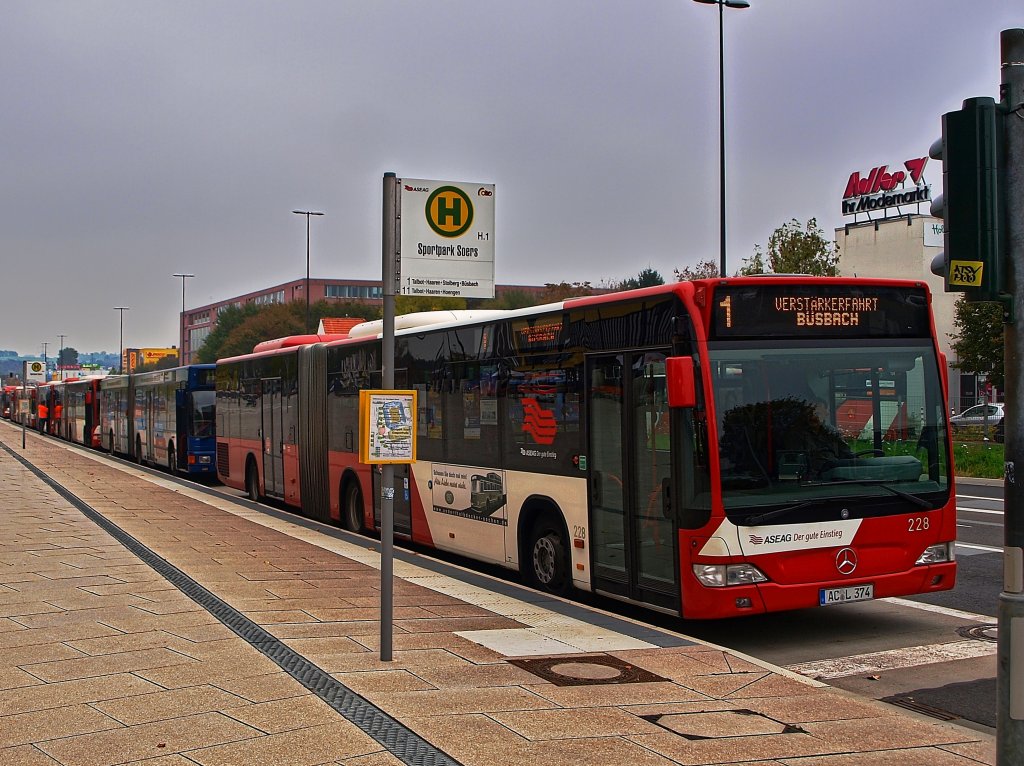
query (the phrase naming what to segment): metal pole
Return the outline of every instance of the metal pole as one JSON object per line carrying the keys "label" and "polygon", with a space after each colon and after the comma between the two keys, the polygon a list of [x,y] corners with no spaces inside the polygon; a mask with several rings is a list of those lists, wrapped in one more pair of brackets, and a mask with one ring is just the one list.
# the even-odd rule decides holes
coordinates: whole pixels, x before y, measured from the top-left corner
{"label": "metal pole", "polygon": [[310,217],[307,213],[306,217],[307,221],[307,238],[306,261],[306,276],[304,289],[306,306],[305,321],[305,332],[308,334],[310,330],[310,294],[309,296],[310,282]]}
{"label": "metal pole", "polygon": [[60,341],[60,347],[58,355],[57,366],[60,380],[63,380],[65,376],[62,368],[63,366],[63,354],[65,334],[58,334]]}
{"label": "metal pole", "polygon": [[1024,762],[1024,494],[1022,484],[1017,484],[1015,472],[1016,453],[1024,446],[1024,418],[1021,382],[1024,371],[1024,336],[1015,322],[1024,317],[1024,28],[1001,31],[1001,104],[1009,111],[1004,117],[1004,184],[1007,237],[1007,276],[1012,303],[1010,321],[1005,325],[1004,348],[1005,399],[1004,558],[1004,587],[999,597],[998,616],[997,688],[997,765],[1015,766]]}
{"label": "metal pole", "polygon": [[[400,244],[397,234],[398,218],[398,186],[395,173],[387,172],[383,178],[382,255],[383,303],[382,381],[382,387],[386,390],[394,389],[395,346],[394,337],[396,284],[398,280],[397,270]],[[393,627],[393,593],[394,467],[390,464],[383,464],[381,474],[381,604],[380,611],[381,639],[380,660],[387,662],[392,661]]]}
{"label": "metal pole", "polygon": [[726,179],[725,118],[724,62],[724,2],[720,0],[718,4],[719,11],[720,41],[720,272],[719,277],[726,277]]}
{"label": "metal pole", "polygon": [[[21,418],[22,430],[22,449],[26,449],[26,431],[27,413],[20,412],[22,404],[19,400],[19,417]],[[23,370],[22,374],[23,384],[23,393],[22,400],[26,402],[28,401],[27,394],[27,363],[23,363]]]}
{"label": "metal pole", "polygon": [[186,362],[184,353],[186,321],[185,320],[185,307],[186,303],[185,296],[185,279],[194,277],[196,275],[189,273],[176,273],[171,276],[177,277],[182,279],[182,308],[179,325],[179,364],[183,366]]}
{"label": "metal pole", "polygon": [[293,214],[305,215],[307,222],[307,238],[306,261],[306,275],[304,288],[306,301],[305,333],[310,333],[310,215],[323,216],[324,212],[292,210]]}
{"label": "metal pole", "polygon": [[720,139],[720,277],[727,277],[727,241],[726,178],[725,90],[724,83],[724,8],[744,9],[750,6],[749,0],[694,0],[702,4],[714,4],[718,6],[719,14],[719,43]]}
{"label": "metal pole", "polygon": [[48,342],[42,342],[43,368],[44,383],[48,380],[48,365],[47,354]]}
{"label": "metal pole", "polygon": [[120,318],[119,325],[119,374],[123,374],[123,360],[124,356],[123,337],[123,315],[124,311],[129,310],[130,307],[122,307],[114,307],[114,310],[118,310]]}

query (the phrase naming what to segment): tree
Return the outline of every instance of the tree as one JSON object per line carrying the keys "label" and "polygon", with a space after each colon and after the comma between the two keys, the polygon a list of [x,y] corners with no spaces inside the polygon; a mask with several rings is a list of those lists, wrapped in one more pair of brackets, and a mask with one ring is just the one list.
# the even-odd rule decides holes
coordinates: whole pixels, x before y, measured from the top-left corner
{"label": "tree", "polygon": [[335,301],[321,300],[311,306],[311,318],[314,332],[318,326],[321,320],[325,318],[358,318],[368,321],[381,318],[383,307],[354,301]]}
{"label": "tree", "polygon": [[967,302],[962,295],[955,304],[954,325],[956,332],[950,335],[952,342],[951,347],[958,357],[957,367],[967,374],[985,375],[995,388],[1004,389],[1004,335],[1003,312],[1001,304],[985,302],[981,303]]}
{"label": "tree", "polygon": [[[201,363],[212,363],[221,358],[250,353],[256,344],[268,340],[305,334],[305,305],[302,301],[283,304],[249,304],[242,307],[228,307],[218,311],[217,324],[197,351],[197,361]],[[364,303],[321,300],[310,306],[310,319],[317,327],[321,319],[328,317],[357,317],[368,321],[380,318],[382,312],[379,307]]]}
{"label": "tree", "polygon": [[720,276],[718,263],[710,259],[697,262],[695,267],[685,266],[681,269],[674,269],[675,279],[679,282],[699,279],[716,278]]}
{"label": "tree", "polygon": [[462,298],[446,296],[397,296],[395,303],[395,315],[401,315],[419,312],[440,311],[454,311],[466,309],[466,299]]}
{"label": "tree", "polygon": [[[263,307],[232,328],[225,338],[217,358],[221,358],[250,353],[258,343],[279,338],[305,334],[305,304],[300,302],[283,304],[271,304]],[[206,351],[206,343],[202,348]]]}
{"label": "tree", "polygon": [[636,277],[630,277],[620,282],[612,284],[612,289],[617,290],[628,290],[660,285],[665,284],[665,280],[658,271],[649,266],[647,266],[639,272]]}
{"label": "tree", "polygon": [[230,334],[239,326],[248,319],[256,315],[262,307],[255,304],[248,304],[244,306],[231,306],[220,309],[217,313],[217,324],[207,336],[202,345],[196,352],[196,360],[201,363],[212,363],[225,356],[222,351]]}
{"label": "tree", "polygon": [[487,302],[482,308],[512,310],[532,306],[541,302],[537,297],[523,290],[512,289],[505,292],[499,297]]}
{"label": "tree", "polygon": [[769,239],[766,253],[762,252],[760,245],[755,245],[754,256],[744,260],[744,265],[738,274],[747,275],[768,273],[785,274],[807,274],[817,276],[838,276],[839,247],[826,238],[823,230],[819,227],[815,218],[810,218],[804,226],[794,219],[775,230]]}
{"label": "tree", "polygon": [[560,283],[545,283],[545,291],[542,297],[543,303],[550,303],[562,301],[572,297],[585,296],[593,295],[593,289],[590,281],[578,281],[570,283],[564,281]]}
{"label": "tree", "polygon": [[72,347],[67,346],[59,350],[57,365],[61,367],[73,367],[79,365],[79,352]]}

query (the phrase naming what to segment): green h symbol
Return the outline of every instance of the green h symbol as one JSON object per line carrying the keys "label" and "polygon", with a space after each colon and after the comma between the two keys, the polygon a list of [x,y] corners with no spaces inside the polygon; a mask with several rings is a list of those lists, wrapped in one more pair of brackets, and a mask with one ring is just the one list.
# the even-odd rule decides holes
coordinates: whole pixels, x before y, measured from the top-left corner
{"label": "green h symbol", "polygon": [[444,196],[438,196],[437,201],[437,222],[439,226],[444,225],[447,219],[451,218],[453,226],[457,227],[461,226],[462,218],[461,204],[462,200],[459,196],[455,196],[448,202]]}

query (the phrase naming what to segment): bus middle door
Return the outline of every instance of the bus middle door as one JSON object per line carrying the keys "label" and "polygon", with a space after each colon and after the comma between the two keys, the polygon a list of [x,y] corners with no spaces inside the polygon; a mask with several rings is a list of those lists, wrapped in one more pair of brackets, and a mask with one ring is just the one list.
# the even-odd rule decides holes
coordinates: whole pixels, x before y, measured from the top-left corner
{"label": "bus middle door", "polygon": [[284,489],[283,456],[283,442],[284,436],[283,417],[282,387],[280,378],[266,378],[261,380],[262,394],[262,446],[265,493],[277,497],[282,497]]}

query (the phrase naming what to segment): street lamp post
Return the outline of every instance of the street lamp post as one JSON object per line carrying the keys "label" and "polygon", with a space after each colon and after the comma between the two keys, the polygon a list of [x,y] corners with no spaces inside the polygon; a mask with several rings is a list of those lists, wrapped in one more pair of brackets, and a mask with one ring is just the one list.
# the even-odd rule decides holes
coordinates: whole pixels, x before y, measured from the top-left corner
{"label": "street lamp post", "polygon": [[172,276],[182,279],[182,308],[180,322],[179,353],[179,364],[184,366],[185,362],[184,354],[185,336],[186,323],[185,320],[185,283],[187,278],[192,278],[196,275],[189,273],[175,273]]}
{"label": "street lamp post", "polygon": [[67,334],[58,334],[60,341],[60,346],[58,354],[57,367],[59,375],[59,379],[63,380],[65,376],[63,370],[64,362],[63,358],[64,340]]}
{"label": "street lamp post", "polygon": [[124,353],[123,346],[123,315],[125,310],[130,310],[130,307],[117,306],[112,308],[120,312],[119,343],[119,374],[123,374],[123,357]]}
{"label": "street lamp post", "polygon": [[724,7],[741,9],[749,7],[749,0],[693,0],[699,3],[717,5],[719,9],[720,87],[720,277],[727,277],[726,268],[726,161],[725,138],[725,104],[724,81],[724,27],[723,23]]}
{"label": "street lamp post", "polygon": [[293,214],[305,215],[307,220],[307,237],[306,260],[306,275],[304,287],[306,307],[305,330],[307,334],[310,332],[310,216],[323,216],[324,212],[292,210]]}

